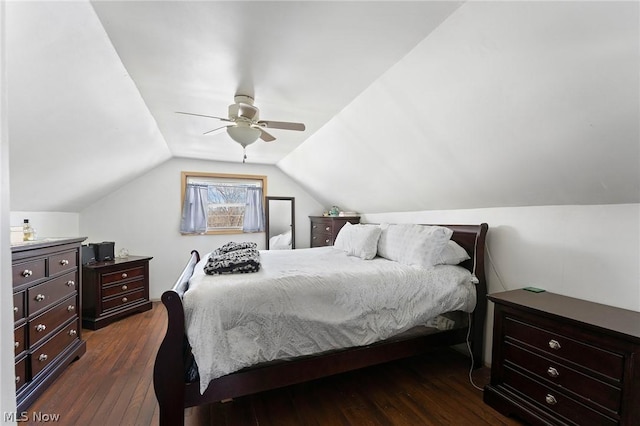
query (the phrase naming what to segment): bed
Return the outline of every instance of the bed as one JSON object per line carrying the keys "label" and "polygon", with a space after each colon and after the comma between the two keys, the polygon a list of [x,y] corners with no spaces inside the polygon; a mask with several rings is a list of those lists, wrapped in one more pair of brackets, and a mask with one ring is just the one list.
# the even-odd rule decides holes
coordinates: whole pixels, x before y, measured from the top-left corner
{"label": "bed", "polygon": [[[483,366],[484,325],[486,313],[486,282],[484,268],[484,247],[488,224],[476,225],[438,225],[452,231],[450,240],[456,242],[470,257],[460,264],[473,280],[474,296],[472,311],[468,314],[457,310],[440,314],[433,318],[429,326],[413,327],[384,339],[345,348],[287,356],[286,359],[261,360],[255,365],[238,365],[228,373],[223,371],[213,375],[200,368],[204,380],[188,380],[188,375],[193,379],[194,362],[192,348],[202,356],[201,342],[193,337],[193,302],[189,297],[199,289],[196,279],[203,261],[197,251],[192,251],[188,262],[173,288],[162,295],[162,301],[167,310],[168,322],[166,334],[158,350],[154,367],[154,387],[159,404],[161,425],[184,425],[184,409],[303,382],[377,364],[426,353],[434,347],[467,343],[470,349],[474,367]],[[295,251],[280,252],[277,256],[283,256]],[[264,253],[265,262],[272,255]],[[300,254],[316,249],[303,249]],[[192,293],[186,294],[192,284]],[[233,277],[238,281],[245,278]]]}

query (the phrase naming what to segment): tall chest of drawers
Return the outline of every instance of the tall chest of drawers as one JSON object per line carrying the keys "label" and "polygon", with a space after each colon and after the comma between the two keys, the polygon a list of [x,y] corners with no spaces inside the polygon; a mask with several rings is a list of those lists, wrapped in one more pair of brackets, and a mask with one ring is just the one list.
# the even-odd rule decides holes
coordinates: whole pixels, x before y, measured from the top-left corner
{"label": "tall chest of drawers", "polygon": [[333,245],[336,237],[340,229],[348,222],[354,224],[358,224],[360,220],[360,216],[348,217],[314,216],[310,216],[311,230],[310,243],[311,248],[316,247],[329,246]]}
{"label": "tall chest of drawers", "polygon": [[72,238],[70,239],[50,239],[22,243],[11,246],[12,256],[12,281],[13,289],[15,366],[17,411],[22,412],[55,380],[72,361],[86,353],[86,345],[81,336],[81,282],[79,248],[81,243],[86,238]]}
{"label": "tall chest of drawers", "polygon": [[640,425],[640,313],[550,293],[532,293],[522,289],[489,295],[489,299],[495,303],[491,381],[485,389],[484,401],[506,415],[515,415],[533,424],[572,425]]}
{"label": "tall chest of drawers", "polygon": [[118,258],[114,260],[92,263],[83,266],[83,327],[91,329],[99,329],[123,317],[133,313],[145,311],[151,309],[152,304],[149,298],[149,262],[153,257],[139,256],[130,256],[124,259]]}

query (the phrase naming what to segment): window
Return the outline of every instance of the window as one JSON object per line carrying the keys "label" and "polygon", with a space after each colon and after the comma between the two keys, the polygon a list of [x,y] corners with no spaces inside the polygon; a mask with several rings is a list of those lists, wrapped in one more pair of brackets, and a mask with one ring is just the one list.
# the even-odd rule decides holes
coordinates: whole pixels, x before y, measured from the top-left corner
{"label": "window", "polygon": [[264,232],[264,195],[266,191],[266,176],[205,173],[197,172],[182,172],[182,217],[180,231],[184,234],[216,234],[254,232]]}

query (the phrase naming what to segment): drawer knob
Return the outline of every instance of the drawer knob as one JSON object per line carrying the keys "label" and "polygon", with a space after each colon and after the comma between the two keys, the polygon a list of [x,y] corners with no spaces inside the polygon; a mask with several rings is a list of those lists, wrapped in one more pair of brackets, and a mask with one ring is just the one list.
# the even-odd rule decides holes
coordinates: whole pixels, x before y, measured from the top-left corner
{"label": "drawer knob", "polygon": [[546,403],[550,405],[553,405],[557,404],[557,400],[556,399],[553,395],[549,394],[547,394],[545,398]]}
{"label": "drawer knob", "polygon": [[26,269],[22,272],[21,276],[22,275],[24,277],[28,277],[32,275],[33,273],[33,271]]}
{"label": "drawer knob", "polygon": [[18,307],[14,307],[13,309],[14,313],[16,313],[20,310],[19,309]]}
{"label": "drawer knob", "polygon": [[36,295],[35,300],[39,302],[40,302],[46,299],[45,295],[41,294],[37,294],[39,295]]}
{"label": "drawer knob", "polygon": [[42,324],[38,324],[35,328],[37,332],[41,332],[46,330],[46,325]]}
{"label": "drawer knob", "polygon": [[70,305],[67,307],[67,311],[70,312],[74,311],[75,310],[75,306],[74,305]]}
{"label": "drawer knob", "polygon": [[126,285],[124,285],[120,288],[123,290],[127,290],[128,288],[128,286]]}
{"label": "drawer knob", "polygon": [[65,266],[69,264],[69,261],[65,259],[63,259],[60,261],[60,265]]}
{"label": "drawer knob", "polygon": [[16,384],[20,382],[21,378],[20,376],[16,376],[15,379]]}
{"label": "drawer knob", "polygon": [[122,273],[121,277],[123,278],[123,279],[128,277],[127,273]]}
{"label": "drawer knob", "polygon": [[70,281],[67,281],[66,285],[70,287],[71,287],[75,286],[75,282],[72,280],[68,280]]}
{"label": "drawer knob", "polygon": [[73,337],[74,336],[78,335],[77,334],[77,331],[75,329],[71,329],[68,334]]}
{"label": "drawer knob", "polygon": [[21,344],[17,341],[15,341],[14,344],[14,348],[17,349],[20,345]]}
{"label": "drawer knob", "polygon": [[331,240],[327,239],[326,238],[325,243],[329,244],[331,242],[329,241]]}
{"label": "drawer knob", "polygon": [[547,371],[548,375],[551,377],[555,378],[559,376],[559,374],[558,370],[553,367],[549,367]]}
{"label": "drawer knob", "polygon": [[46,361],[48,359],[48,355],[44,354],[40,354],[39,358],[38,356],[39,361]]}
{"label": "drawer knob", "polygon": [[127,297],[123,297],[122,300],[122,302],[126,303],[128,300],[128,298]]}
{"label": "drawer knob", "polygon": [[330,227],[328,225],[325,229],[326,231],[330,231]]}
{"label": "drawer knob", "polygon": [[311,228],[316,229],[317,227],[317,225],[313,225],[313,227]]}
{"label": "drawer knob", "polygon": [[561,347],[560,343],[557,341],[552,339],[552,340],[548,341],[550,342],[548,343],[550,348],[556,350],[560,349]]}

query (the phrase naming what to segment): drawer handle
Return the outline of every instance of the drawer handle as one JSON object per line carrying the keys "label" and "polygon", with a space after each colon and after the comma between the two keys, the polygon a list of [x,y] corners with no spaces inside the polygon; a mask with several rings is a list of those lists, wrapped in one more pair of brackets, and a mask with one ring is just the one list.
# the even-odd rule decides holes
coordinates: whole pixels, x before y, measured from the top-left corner
{"label": "drawer handle", "polygon": [[17,341],[15,341],[14,344],[14,348],[17,349],[20,345],[21,344]]}
{"label": "drawer handle", "polygon": [[35,328],[37,332],[41,332],[46,330],[46,325],[42,324],[38,324]]}
{"label": "drawer handle", "polygon": [[317,225],[313,225],[313,227],[311,228],[316,229],[317,227]]}
{"label": "drawer handle", "polygon": [[120,288],[123,290],[127,290],[128,288],[128,286],[126,285],[124,285]]}
{"label": "drawer handle", "polygon": [[121,277],[124,279],[128,277],[127,273],[122,273]]}
{"label": "drawer handle", "polygon": [[74,305],[70,305],[67,307],[67,311],[70,312],[75,310],[75,306]]}
{"label": "drawer handle", "polygon": [[326,231],[330,231],[330,227],[328,225],[325,229]]}
{"label": "drawer handle", "polygon": [[72,287],[75,286],[75,282],[73,280],[69,280],[66,284],[68,287]]}
{"label": "drawer handle", "polygon": [[15,380],[16,384],[20,382],[21,378],[20,376],[15,376]]}
{"label": "drawer handle", "polygon": [[60,261],[60,265],[65,266],[69,264],[69,261],[65,259],[63,259]]}
{"label": "drawer handle", "polygon": [[40,354],[39,358],[38,356],[39,361],[46,361],[48,359],[48,355],[44,354]]}
{"label": "drawer handle", "polygon": [[74,336],[78,335],[77,334],[77,331],[75,329],[71,329],[68,334],[73,337]]}
{"label": "drawer handle", "polygon": [[560,343],[557,341],[552,339],[552,340],[548,341],[550,342],[548,343],[550,348],[556,350],[560,349],[561,347]]}
{"label": "drawer handle", "polygon": [[39,295],[36,295],[35,300],[39,302],[40,302],[46,299],[45,295],[41,294],[37,294]]}
{"label": "drawer handle", "polygon": [[16,313],[20,310],[19,309],[18,307],[14,307],[13,309],[14,313]]}
{"label": "drawer handle", "polygon": [[559,376],[559,374],[558,370],[553,367],[549,367],[547,371],[548,375],[551,377],[555,378]]}
{"label": "drawer handle", "polygon": [[327,239],[326,238],[325,243],[329,244],[327,243],[330,243],[330,241],[331,240]]}
{"label": "drawer handle", "polygon": [[33,273],[33,271],[31,270],[25,269],[22,273],[21,275],[26,278],[27,277],[31,276]]}
{"label": "drawer handle", "polygon": [[122,302],[126,303],[128,300],[128,298],[127,297],[123,297],[122,300]]}
{"label": "drawer handle", "polygon": [[547,394],[545,398],[546,403],[550,405],[553,405],[557,404],[557,400],[556,399],[553,395],[549,394]]}

